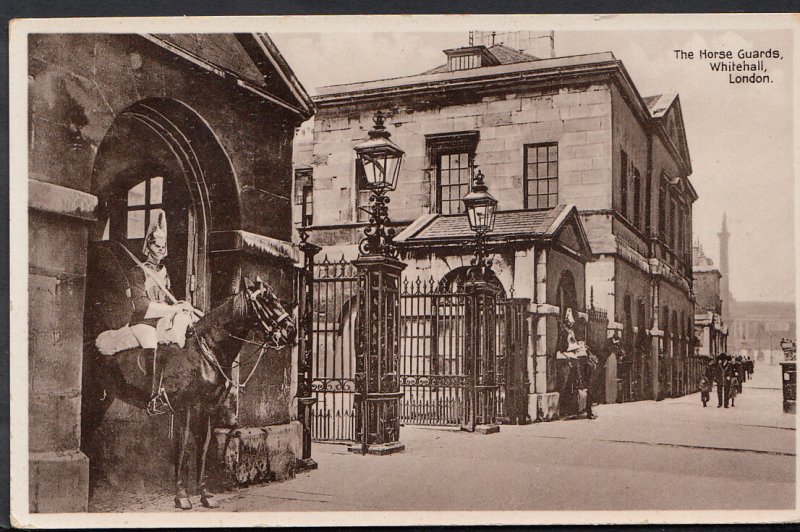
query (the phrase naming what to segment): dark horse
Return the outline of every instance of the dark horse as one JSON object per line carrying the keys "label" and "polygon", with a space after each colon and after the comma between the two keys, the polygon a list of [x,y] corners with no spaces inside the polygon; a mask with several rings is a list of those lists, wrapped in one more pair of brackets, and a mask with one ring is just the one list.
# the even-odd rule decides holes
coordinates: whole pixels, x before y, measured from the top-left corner
{"label": "dark horse", "polygon": [[[266,348],[278,349],[291,344],[295,340],[296,331],[293,321],[271,289],[260,280],[254,283],[243,277],[238,291],[206,314],[190,329],[184,349],[174,344],[159,345],[158,352],[163,368],[163,384],[174,412],[174,426],[175,506],[182,509],[192,508],[186,489],[186,477],[188,473],[187,446],[191,436],[195,441],[197,482],[201,505],[213,508],[218,505],[207,485],[206,458],[212,435],[211,417],[214,411],[238,383],[231,379],[231,369],[238,364],[237,357],[250,331],[260,331],[261,355]],[[88,271],[82,407],[82,434],[90,438],[116,398],[143,410],[150,396],[151,376],[152,360],[143,360],[142,349],[132,349],[108,356],[98,353],[93,341],[100,331],[122,327],[130,318],[131,308],[125,294],[125,263],[131,268],[131,258],[124,262],[112,243],[107,242],[97,246],[91,255]]]}

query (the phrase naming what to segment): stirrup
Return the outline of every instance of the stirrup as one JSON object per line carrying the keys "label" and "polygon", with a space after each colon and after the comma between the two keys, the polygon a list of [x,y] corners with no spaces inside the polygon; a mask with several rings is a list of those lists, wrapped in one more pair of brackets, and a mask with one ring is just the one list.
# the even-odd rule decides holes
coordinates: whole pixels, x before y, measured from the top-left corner
{"label": "stirrup", "polygon": [[146,408],[147,413],[151,416],[154,416],[166,414],[173,414],[174,412],[164,389],[162,388],[157,395],[153,396],[149,401]]}

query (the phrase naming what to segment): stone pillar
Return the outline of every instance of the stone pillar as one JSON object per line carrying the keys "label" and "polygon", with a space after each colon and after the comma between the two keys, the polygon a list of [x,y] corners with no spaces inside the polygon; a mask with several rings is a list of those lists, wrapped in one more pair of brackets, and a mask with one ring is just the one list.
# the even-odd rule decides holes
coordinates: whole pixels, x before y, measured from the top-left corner
{"label": "stone pillar", "polygon": [[535,358],[530,366],[532,373],[533,393],[529,397],[528,412],[535,421],[549,421],[559,418],[559,392],[547,392],[548,339],[547,334],[547,323],[549,318],[555,320],[561,310],[555,306],[547,304],[547,248],[542,248],[535,253],[534,283],[534,297],[531,303],[531,321],[530,332]]}
{"label": "stone pillar", "polygon": [[397,259],[380,255],[365,255],[354,261],[358,278],[358,303],[356,357],[356,392],[355,397],[356,419],[356,443],[350,447],[349,451],[361,454],[388,454],[401,451],[405,448],[399,440],[399,401],[402,394],[399,383],[399,329],[400,307],[400,276],[406,265]]}
{"label": "stone pillar", "polygon": [[302,470],[316,469],[318,465],[311,457],[312,431],[311,433],[312,408],[317,399],[312,396],[313,363],[312,358],[314,311],[313,307],[314,257],[322,248],[308,242],[306,231],[301,231],[301,241],[299,248],[304,255],[303,268],[301,272],[300,315],[300,332],[298,346],[298,372],[297,393],[298,409],[297,416],[302,426],[302,446],[301,455],[296,461],[296,470]]}
{"label": "stone pillar", "polygon": [[29,511],[46,513],[63,512],[84,512],[88,510],[89,480],[89,460],[80,450],[81,436],[81,393],[84,295],[89,223],[93,222],[96,197],[79,191],[47,183],[29,180],[29,311],[28,352],[29,428]]}
{"label": "stone pillar", "polygon": [[542,305],[546,305],[547,289],[547,249],[542,249],[536,254],[535,275],[535,302],[537,306],[537,313],[538,317],[535,331],[537,344],[536,350],[537,356],[536,363],[535,388],[538,393],[547,393],[547,352],[546,315],[543,311]]}

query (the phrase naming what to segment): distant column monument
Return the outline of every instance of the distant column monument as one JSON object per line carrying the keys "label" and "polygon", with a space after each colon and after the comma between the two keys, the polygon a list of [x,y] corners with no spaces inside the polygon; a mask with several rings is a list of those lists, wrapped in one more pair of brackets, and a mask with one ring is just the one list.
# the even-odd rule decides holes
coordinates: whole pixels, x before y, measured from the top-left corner
{"label": "distant column monument", "polygon": [[722,275],[721,281],[722,311],[723,322],[730,323],[730,304],[732,297],[729,287],[729,244],[730,234],[727,228],[727,216],[724,212],[723,217],[721,230],[718,234],[720,245],[720,271]]}

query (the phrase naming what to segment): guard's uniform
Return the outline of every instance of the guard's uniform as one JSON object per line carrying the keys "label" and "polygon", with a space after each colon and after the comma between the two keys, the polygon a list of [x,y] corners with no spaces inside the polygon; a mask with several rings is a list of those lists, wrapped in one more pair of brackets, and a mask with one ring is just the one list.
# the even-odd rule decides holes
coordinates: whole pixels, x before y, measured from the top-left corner
{"label": "guard's uniform", "polygon": [[[134,307],[134,311],[131,321],[131,330],[143,348],[155,349],[159,343],[164,344],[175,343],[181,347],[185,347],[186,330],[193,320],[191,315],[186,312],[179,312],[173,315],[160,318],[145,318],[150,302],[173,304],[166,294],[159,286],[154,277],[168,290],[170,290],[170,278],[164,265],[155,266],[147,262],[140,266],[136,266],[130,270],[129,277],[131,284],[131,297]],[[143,268],[149,268],[149,274],[144,272]]]}

